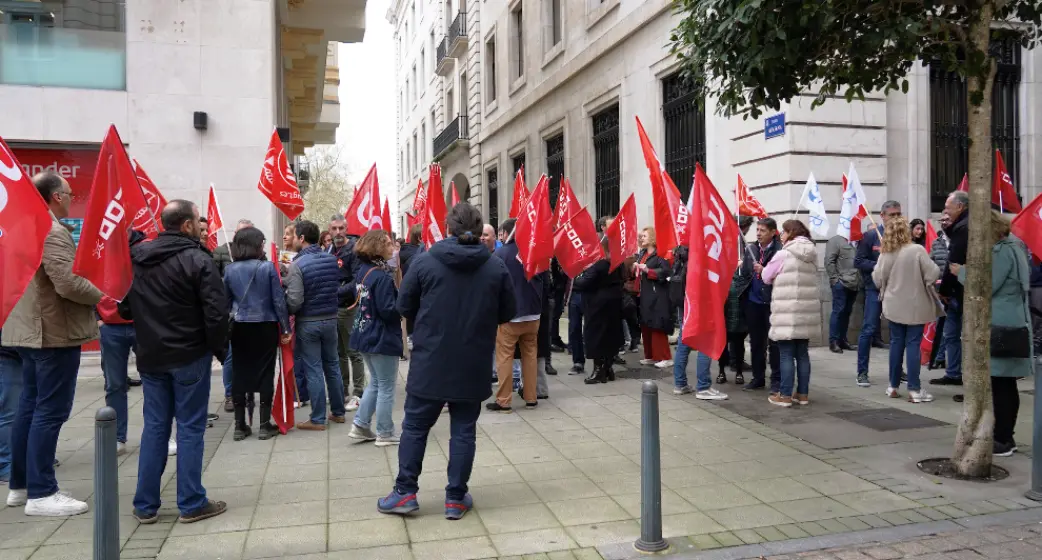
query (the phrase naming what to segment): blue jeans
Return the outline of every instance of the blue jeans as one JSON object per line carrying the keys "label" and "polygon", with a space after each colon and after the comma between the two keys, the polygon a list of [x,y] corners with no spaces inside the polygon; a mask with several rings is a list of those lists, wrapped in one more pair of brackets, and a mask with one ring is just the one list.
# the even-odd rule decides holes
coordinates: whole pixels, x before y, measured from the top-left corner
{"label": "blue jeans", "polygon": [[830,320],[829,343],[847,342],[847,337],[850,317],[857,295],[857,291],[848,289],[840,282],[836,282],[832,287],[832,310]]}
{"label": "blue jeans", "polygon": [[206,491],[201,482],[205,434],[211,382],[210,378],[212,355],[208,354],[190,364],[164,371],[141,371],[143,394],[143,411],[144,425],[141,441],[137,487],[133,502],[134,509],[147,515],[155,514],[161,505],[161,480],[168,458],[168,443],[171,434],[172,422],[176,419],[177,453],[176,457],[177,505],[182,515],[192,514],[207,504]]}
{"label": "blue jeans", "polygon": [[293,370],[297,393],[297,400],[302,403],[306,402],[310,402],[310,395],[308,389],[308,382],[306,373],[307,369],[301,357],[300,349],[301,345],[295,342],[293,349],[293,356],[294,366]]}
{"label": "blue jeans", "polygon": [[307,386],[311,399],[311,423],[324,425],[326,421],[326,393],[328,388],[331,413],[342,418],[346,413],[344,397],[344,387],[339,364],[337,329],[337,320],[332,318],[318,321],[300,321],[296,322],[297,336],[296,344],[300,346],[300,355],[306,369]]}
{"label": "blue jeans", "polygon": [[961,337],[963,312],[961,304],[952,297],[946,307],[946,315],[944,327],[943,344],[946,351],[946,366],[945,377],[956,379],[961,379],[962,375],[961,369],[962,353]]}
{"label": "blue jeans", "polygon": [[573,365],[585,365],[586,358],[584,351],[582,301],[580,293],[573,292],[568,306],[568,342],[571,353]]}
{"label": "blue jeans", "polygon": [[101,364],[104,376],[105,392],[105,403],[116,411],[117,441],[125,443],[127,439],[128,424],[127,383],[129,354],[135,343],[136,338],[133,324],[105,324],[100,327]]}
{"label": "blue jeans", "polygon": [[909,391],[919,391],[921,387],[920,380],[920,367],[921,351],[920,346],[922,339],[925,325],[903,325],[890,320],[889,386],[895,388],[900,387],[901,363],[903,354],[906,360],[907,382]]}
{"label": "blue jeans", "polygon": [[222,377],[225,393],[225,398],[230,398],[232,394],[233,366],[233,362],[231,345],[229,341],[226,357],[222,365]]}
{"label": "blue jeans", "polygon": [[[687,370],[688,358],[692,349],[679,340],[674,358],[674,364],[673,368],[674,378],[674,387],[681,388],[688,386]],[[709,356],[701,352],[697,352],[696,363],[696,390],[700,391],[711,388],[712,380],[710,372],[712,359]],[[683,323],[681,320],[677,331],[682,333],[683,329]]]}
{"label": "blue jeans", "polygon": [[68,420],[74,401],[77,374],[82,350],[78,347],[39,349],[17,348],[22,361],[23,387],[17,415],[13,425],[11,437],[11,451],[12,455],[10,489],[27,489],[28,499],[36,499],[51,496],[59,490],[54,473],[54,463],[58,437],[63,423]]}
{"label": "blue jeans", "polygon": [[780,384],[780,392],[782,396],[790,397],[794,394],[793,390],[794,380],[796,385],[795,393],[809,395],[809,383],[811,372],[811,367],[808,350],[809,343],[807,339],[778,341],[780,360],[781,379]]}
{"label": "blue jeans", "polygon": [[378,354],[360,353],[366,369],[371,374],[371,382],[366,386],[354,419],[354,424],[362,428],[369,429],[375,411],[376,419],[376,433],[380,436],[389,436],[394,434],[394,424],[392,418],[392,409],[394,405],[395,387],[398,371],[399,357]]}
{"label": "blue jeans", "polygon": [[867,287],[865,293],[864,316],[862,328],[858,342],[857,373],[868,373],[871,347],[873,338],[880,329],[881,309],[881,303],[878,291]]}
{"label": "blue jeans", "polygon": [[10,477],[11,463],[11,441],[12,425],[16,416],[23,386],[23,375],[21,359],[14,357],[6,357],[0,356],[0,479],[6,480]]}
{"label": "blue jeans", "polygon": [[[404,494],[413,494],[419,491],[418,479],[422,471],[422,464],[429,433],[440,417],[445,401],[427,399],[407,394],[399,448],[399,469],[395,486],[397,492]],[[446,500],[461,501],[468,490],[467,484],[471,475],[476,447],[476,425],[481,409],[481,401],[457,401],[448,403],[450,420],[450,437],[447,473]]]}

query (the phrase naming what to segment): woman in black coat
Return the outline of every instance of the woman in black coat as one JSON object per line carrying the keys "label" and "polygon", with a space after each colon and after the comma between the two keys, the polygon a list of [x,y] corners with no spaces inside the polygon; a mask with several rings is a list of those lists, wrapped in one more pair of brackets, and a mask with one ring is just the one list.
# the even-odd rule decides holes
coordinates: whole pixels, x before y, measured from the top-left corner
{"label": "woman in black coat", "polygon": [[612,367],[614,358],[623,342],[623,334],[620,327],[622,319],[623,277],[622,266],[610,271],[610,258],[607,237],[602,237],[601,243],[605,256],[573,280],[573,289],[583,292],[583,316],[585,327],[583,336],[586,354],[594,360],[594,369],[585,380],[586,384],[605,383],[615,378]]}
{"label": "woman in black coat", "polygon": [[669,282],[670,264],[656,253],[655,230],[650,226],[640,232],[639,241],[641,248],[634,270],[639,279],[639,297],[641,332],[644,348],[644,358],[639,362],[643,365],[654,365],[659,368],[667,368],[672,366],[671,354],[668,337],[674,328],[672,309],[669,294]]}

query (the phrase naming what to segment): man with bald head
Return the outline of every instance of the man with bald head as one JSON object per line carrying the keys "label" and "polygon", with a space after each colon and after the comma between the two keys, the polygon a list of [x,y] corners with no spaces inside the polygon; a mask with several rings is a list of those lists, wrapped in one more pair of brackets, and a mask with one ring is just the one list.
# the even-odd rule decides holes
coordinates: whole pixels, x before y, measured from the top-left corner
{"label": "man with bald head", "polygon": [[482,234],[480,238],[481,243],[487,247],[490,252],[494,252],[499,245],[496,234],[495,228],[490,224],[484,224]]}
{"label": "man with bald head", "polygon": [[42,262],[24,293],[6,320],[2,334],[2,345],[17,352],[21,360],[23,385],[20,405],[12,425],[10,439],[11,461],[7,507],[24,507],[25,514],[39,516],[65,516],[86,513],[88,504],[59,491],[54,471],[55,454],[61,426],[69,417],[73,404],[82,345],[100,338],[92,308],[102,299],[102,293],[89,281],[72,272],[76,249],[69,229],[58,220],[68,217],[72,199],[72,191],[67,181],[53,172],[44,172],[34,177],[33,181],[52,216],[51,228],[44,241]]}

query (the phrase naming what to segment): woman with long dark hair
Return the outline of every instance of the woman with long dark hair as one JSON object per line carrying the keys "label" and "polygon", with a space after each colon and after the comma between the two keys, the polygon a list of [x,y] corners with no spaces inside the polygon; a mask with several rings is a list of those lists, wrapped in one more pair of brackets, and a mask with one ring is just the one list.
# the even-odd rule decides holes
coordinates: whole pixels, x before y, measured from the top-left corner
{"label": "woman with long dark hair", "polygon": [[909,223],[909,227],[911,235],[911,241],[925,248],[929,251],[931,249],[925,247],[926,241],[926,223],[921,219],[915,218]]}
{"label": "woman with long dark hair", "polygon": [[603,383],[614,380],[613,361],[623,342],[623,332],[619,327],[622,320],[623,278],[623,267],[619,266],[613,271],[610,267],[610,250],[607,236],[602,236],[601,245],[604,251],[604,257],[574,279],[572,289],[581,291],[583,295],[583,316],[585,323],[583,334],[585,352],[594,362],[594,369],[584,382],[588,384]]}

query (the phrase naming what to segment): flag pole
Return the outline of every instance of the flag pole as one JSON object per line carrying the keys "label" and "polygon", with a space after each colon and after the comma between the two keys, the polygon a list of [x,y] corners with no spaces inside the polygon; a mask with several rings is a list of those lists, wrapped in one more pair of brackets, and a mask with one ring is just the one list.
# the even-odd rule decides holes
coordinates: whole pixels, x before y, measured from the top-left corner
{"label": "flag pole", "polygon": [[795,211],[794,218],[798,215],[802,202],[806,195],[809,189],[809,181],[805,186],[802,192]]}

